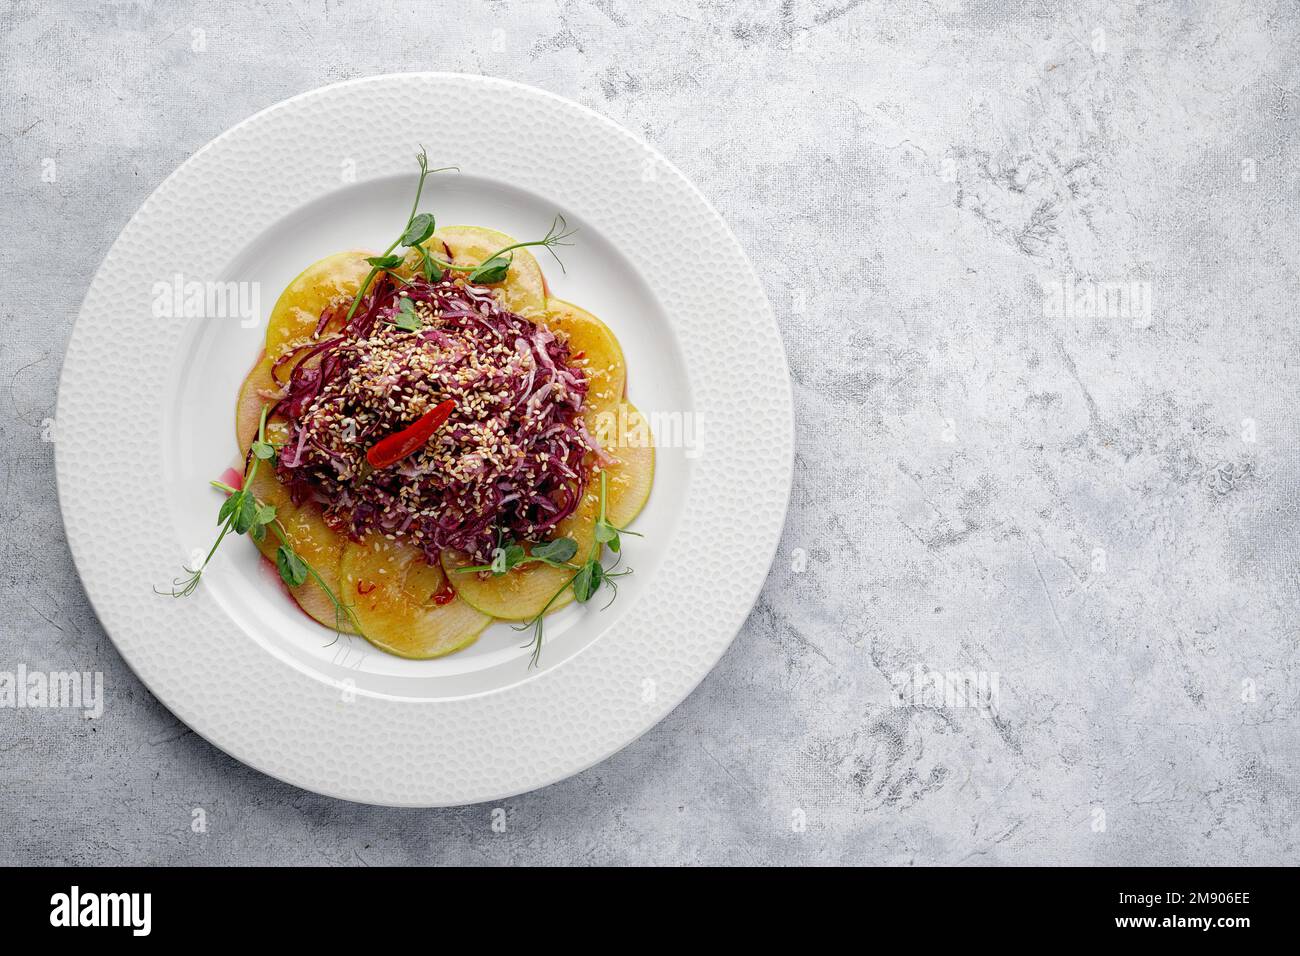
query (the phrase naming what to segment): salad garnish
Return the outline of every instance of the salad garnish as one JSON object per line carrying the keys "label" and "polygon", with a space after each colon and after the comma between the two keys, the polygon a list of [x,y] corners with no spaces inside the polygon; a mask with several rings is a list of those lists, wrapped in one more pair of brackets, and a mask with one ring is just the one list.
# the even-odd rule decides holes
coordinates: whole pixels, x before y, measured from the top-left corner
{"label": "salad garnish", "polygon": [[512,570],[533,563],[538,563],[557,568],[577,568],[568,563],[577,552],[577,543],[571,538],[559,538],[535,544],[529,553],[521,544],[514,542],[496,549],[491,563],[464,567],[455,569],[455,573],[490,573],[495,576],[503,575]]}
{"label": "salad garnish", "polygon": [[396,280],[405,284],[409,281],[393,272],[406,261],[407,252],[393,252],[399,247],[417,252],[425,279],[431,283],[440,281],[447,271],[466,273],[469,282],[477,284],[494,284],[505,280],[512,262],[514,250],[531,247],[545,247],[564,271],[565,266],[554,249],[558,246],[572,246],[570,240],[577,230],[570,229],[562,214],[557,214],[549,230],[541,239],[514,243],[498,250],[478,265],[459,265],[430,253],[424,245],[436,229],[436,219],[432,213],[419,213],[418,209],[425,180],[431,173],[460,169],[452,166],[429,170],[427,152],[422,147],[416,157],[420,172],[414,203],[403,232],[379,256],[369,257],[366,261],[372,268],[361,284],[345,317],[345,323],[352,319],[375,278],[381,271],[390,273]]}
{"label": "salad garnish", "polygon": [[[530,660],[530,668],[538,666],[544,637],[544,618],[554,603],[571,587],[576,601],[585,604],[605,585],[613,592],[605,607],[609,607],[617,596],[616,579],[633,573],[631,568],[617,570],[621,559],[621,534],[642,535],[614,525],[608,520],[606,507],[607,481],[606,471],[602,469],[600,473],[599,512],[595,528],[595,539],[587,558],[554,594],[534,618],[513,628],[520,631],[533,630],[533,639],[525,646],[534,648]],[[607,568],[603,564],[603,553],[606,547],[618,556],[613,565]],[[569,556],[576,552],[576,543],[569,539],[560,539],[572,545]]]}
{"label": "salad garnish", "polygon": [[366,452],[366,459],[373,468],[379,469],[388,467],[418,451],[447,420],[456,406],[455,400],[448,399],[420,417],[415,423],[380,440]]}
{"label": "salad garnish", "polygon": [[396,268],[404,261],[405,255],[393,252],[398,246],[411,247],[426,241],[436,228],[435,217],[430,213],[419,213],[418,209],[425,181],[431,173],[454,170],[459,171],[458,167],[450,166],[431,170],[428,166],[428,158],[425,150],[422,146],[416,158],[420,171],[413,207],[401,235],[388,246],[380,256],[370,257],[366,260],[372,267],[360,286],[345,320],[351,319],[374,279],[380,271]]}
{"label": "salad garnish", "polygon": [[155,592],[180,598],[192,595],[197,588],[206,567],[227,535],[233,531],[237,535],[247,534],[256,542],[261,544],[270,528],[280,543],[276,552],[276,566],[281,579],[291,587],[301,586],[310,576],[326,595],[335,609],[337,631],[342,632],[345,622],[360,635],[361,629],[349,605],[343,603],[311,564],[293,549],[286,530],[277,515],[276,508],[253,495],[251,485],[263,460],[273,464],[277,456],[276,448],[266,441],[265,428],[270,406],[263,404],[259,420],[257,438],[251,445],[245,470],[238,487],[215,479],[210,484],[228,495],[219,510],[218,519],[221,528],[215,541],[201,563],[195,568],[185,567],[188,577],[173,579],[171,590],[165,591],[155,587]]}

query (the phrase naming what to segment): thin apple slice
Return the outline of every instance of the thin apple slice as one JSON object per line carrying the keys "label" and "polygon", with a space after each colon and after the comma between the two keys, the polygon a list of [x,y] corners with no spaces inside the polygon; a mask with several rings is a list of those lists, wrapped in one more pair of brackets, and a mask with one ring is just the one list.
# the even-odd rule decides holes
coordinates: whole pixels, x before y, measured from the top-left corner
{"label": "thin apple slice", "polygon": [[[238,446],[245,453],[256,437],[263,406],[272,402],[262,393],[275,392],[278,388],[271,375],[272,361],[263,353],[241,387],[236,408],[236,435]],[[282,436],[277,442],[282,441]]]}
{"label": "thin apple slice", "polygon": [[[541,612],[556,593],[573,575],[575,571],[538,564],[516,568],[501,575],[460,571],[465,567],[478,563],[462,552],[448,550],[442,553],[442,565],[459,597],[478,610],[499,619],[516,621],[529,620]],[[594,527],[598,504],[598,497],[590,486],[583,500],[573,514],[560,523],[548,537],[552,539],[566,537],[573,539],[578,547],[571,562],[578,566],[587,558],[594,542]],[[572,590],[566,590],[550,604],[549,611],[557,610],[573,601]],[[531,544],[524,544],[525,550],[531,551]]]}
{"label": "thin apple slice", "polygon": [[625,527],[640,513],[649,497],[653,485],[655,462],[654,438],[649,423],[634,405],[624,402],[618,404],[612,413],[602,413],[592,434],[600,441],[605,452],[617,460],[607,468],[607,491],[606,516],[608,521],[618,527]]}
{"label": "thin apple slice", "polygon": [[[331,530],[325,523],[318,506],[310,503],[295,506],[290,502],[286,508],[277,508],[277,514],[286,530],[293,549],[310,565],[339,600],[345,604],[350,599],[342,593],[339,569],[347,539]],[[301,608],[310,616],[330,629],[350,633],[356,633],[345,613],[341,613],[319,583],[310,577],[304,584],[290,588],[290,592]],[[275,536],[268,533],[267,540]]]}
{"label": "thin apple slice", "polygon": [[[276,508],[277,515],[289,538],[290,546],[313,567],[330,589],[339,594],[338,572],[345,541],[325,524],[318,506],[311,503],[293,504],[288,491],[277,478],[270,462],[261,462],[251,490],[259,500]],[[264,356],[246,379],[241,389],[236,417],[237,440],[244,456],[256,437],[262,408],[266,400],[259,394],[262,389],[271,389],[270,360]],[[304,584],[289,588],[290,593],[305,613],[330,628],[354,632],[345,620],[341,621],[333,603],[317,581],[310,577]],[[257,546],[267,559],[274,563],[280,541],[273,528]],[[267,422],[266,439],[276,445],[283,444],[287,427],[283,421],[275,420]]]}
{"label": "thin apple slice", "polygon": [[[465,602],[485,613],[504,620],[529,620],[547,608],[547,603],[575,572],[543,565],[524,565],[500,575],[460,571],[476,563],[461,552],[447,551],[442,554],[442,562],[454,589]],[[607,468],[606,519],[624,528],[643,508],[653,483],[654,447],[648,424],[634,407],[625,403],[609,414],[610,430],[606,451],[615,459]],[[593,550],[595,521],[599,508],[599,473],[589,480],[584,499],[577,510],[547,537],[551,539],[569,537],[578,545],[572,564],[580,565]],[[548,613],[565,606],[573,600],[572,590],[565,590],[549,607]]]}
{"label": "thin apple slice", "polygon": [[[319,508],[311,503],[294,505],[287,490],[279,481],[267,462],[262,462],[250,487],[257,499],[276,508],[276,515],[286,534],[290,545],[317,573],[325,584],[342,600],[347,600],[340,592],[339,569],[346,541],[325,524]],[[305,613],[329,628],[354,633],[345,616],[339,615],[333,602],[315,579],[310,577],[301,585],[289,588],[290,593]],[[257,546],[264,556],[274,564],[281,541],[273,526]]]}
{"label": "thin apple slice", "polygon": [[[489,286],[497,290],[503,306],[508,310],[536,321],[544,316],[547,302],[544,277],[535,257],[526,249],[514,249],[509,254],[512,258],[507,275],[501,282]],[[475,266],[480,265],[498,251],[515,243],[515,239],[504,233],[476,226],[452,226],[439,229],[424,244],[432,254],[444,259],[449,251],[452,262],[458,265]],[[408,277],[418,271],[422,262],[417,252],[411,251],[399,272]]]}
{"label": "thin apple slice", "polygon": [[545,325],[568,342],[571,356],[580,354],[589,379],[589,389],[586,398],[584,416],[588,429],[594,431],[598,414],[616,408],[624,396],[626,377],[626,363],[618,340],[603,322],[591,313],[563,300],[552,298],[547,303]]}
{"label": "thin apple slice", "polygon": [[[265,345],[267,356],[274,360],[288,349],[304,343],[311,339],[323,311],[330,305],[352,300],[371,267],[365,260],[370,253],[353,250],[328,256],[308,266],[288,285],[275,304],[268,320]],[[279,379],[284,380],[288,370],[282,367]]]}
{"label": "thin apple slice", "polygon": [[453,595],[445,604],[437,604],[434,598],[446,592],[447,577],[440,566],[427,564],[420,550],[407,542],[390,540],[374,532],[362,542],[348,542],[344,549],[340,573],[342,589],[353,608],[364,637],[381,649],[405,658],[428,659],[451,653],[472,643],[491,621],[491,617],[481,613]]}

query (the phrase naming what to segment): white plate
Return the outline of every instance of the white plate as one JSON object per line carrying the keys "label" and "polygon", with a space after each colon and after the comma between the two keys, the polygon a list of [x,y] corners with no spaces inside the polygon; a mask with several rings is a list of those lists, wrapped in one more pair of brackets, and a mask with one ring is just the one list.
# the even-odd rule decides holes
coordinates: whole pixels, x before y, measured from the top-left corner
{"label": "white plate", "polygon": [[[555,782],[599,761],[651,728],[698,684],[731,642],[761,587],[782,530],[792,471],[792,401],[779,333],[760,283],[736,240],[701,195],[659,154],[610,121],[565,99],[512,82],[452,74],[401,74],[344,83],[301,95],[249,118],[202,149],[162,184],[127,225],[92,281],[68,347],[58,401],[57,476],[67,534],[85,589],[121,654],[154,694],[197,732],[242,761],[306,789],[367,803],[432,806],[492,800]],[[542,235],[557,211],[580,229],[563,272],[543,253],[539,258],[553,291],[602,317],[619,337],[628,360],[630,397],[654,422],[660,447],[653,495],[624,551],[633,574],[610,609],[570,608],[549,619],[541,668],[529,670],[523,636],[496,624],[469,649],[435,661],[401,661],[356,638],[339,638],[305,618],[280,591],[248,540],[227,540],[192,597],[176,600],[153,593],[214,536],[218,497],[205,483],[234,461],[233,411],[237,386],[257,355],[270,306],[293,275],[322,255],[353,247],[384,248],[400,230],[412,201],[417,143],[427,147],[432,166],[457,165],[463,172],[431,176],[421,205],[443,224],[476,223],[528,239]],[[239,283],[252,321],[162,295],[179,283]]]}

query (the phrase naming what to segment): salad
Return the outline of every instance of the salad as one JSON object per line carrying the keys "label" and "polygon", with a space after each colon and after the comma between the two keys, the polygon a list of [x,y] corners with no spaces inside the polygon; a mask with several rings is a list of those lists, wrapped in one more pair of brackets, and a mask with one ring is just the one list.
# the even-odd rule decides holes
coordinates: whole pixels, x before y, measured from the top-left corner
{"label": "salad", "polygon": [[307,267],[282,294],[269,317],[264,350],[239,393],[235,426],[243,463],[212,484],[222,494],[216,539],[205,558],[165,591],[178,597],[194,593],[208,563],[228,536],[248,536],[274,566],[285,589],[306,613],[339,633],[360,635],[383,650],[409,658],[438,657],[472,644],[494,619],[531,632],[532,665],[540,660],[545,616],[574,601],[585,604],[602,591],[612,600],[622,575],[622,539],[650,493],[654,469],[653,438],[642,415],[625,400],[626,364],[616,337],[596,316],[552,296],[531,247],[552,253],[573,237],[560,215],[542,239],[523,243],[484,227],[438,227],[433,214],[419,210],[425,180],[433,173],[422,150],[415,202],[401,235],[380,255],[358,250],[331,255]]}

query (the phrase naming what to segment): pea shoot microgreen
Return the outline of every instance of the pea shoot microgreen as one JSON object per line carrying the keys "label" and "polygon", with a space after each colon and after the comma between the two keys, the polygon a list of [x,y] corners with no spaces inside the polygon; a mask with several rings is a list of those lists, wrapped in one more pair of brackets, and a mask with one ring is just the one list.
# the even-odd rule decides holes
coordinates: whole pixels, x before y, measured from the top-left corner
{"label": "pea shoot microgreen", "polygon": [[577,229],[569,229],[563,215],[557,214],[547,234],[540,240],[514,243],[498,251],[476,267],[462,267],[444,263],[447,267],[469,272],[468,280],[474,283],[491,284],[504,280],[513,261],[512,250],[536,246],[545,247],[564,271],[564,264],[555,251],[555,247],[574,245],[569,241]]}
{"label": "pea shoot microgreen", "polygon": [[282,544],[277,550],[276,559],[276,564],[282,579],[291,586],[299,586],[307,581],[308,573],[306,562],[293,551]]}
{"label": "pea shoot microgreen", "polygon": [[436,224],[435,217],[430,213],[419,213],[411,217],[405,230],[399,240],[399,245],[406,247],[414,247],[426,241],[434,231]]}
{"label": "pea shoot microgreen", "polygon": [[[616,579],[632,573],[631,569],[617,570],[622,555],[607,569],[603,563],[603,551],[607,547],[617,555],[621,549],[620,534],[641,535],[613,525],[607,518],[607,476],[603,468],[600,475],[599,508],[593,545],[586,559],[553,595],[534,618],[514,628],[521,631],[532,630],[533,638],[529,645],[533,648],[529,667],[538,666],[544,635],[544,617],[566,590],[572,588],[575,600],[585,605],[603,586],[608,586],[612,593],[606,609],[617,595]],[[562,566],[573,570],[573,565],[566,562],[574,556],[571,551]],[[558,539],[563,542],[572,539]]]}
{"label": "pea shoot microgreen", "polygon": [[388,319],[395,326],[403,330],[411,332],[419,332],[423,327],[423,321],[416,311],[414,305],[408,297],[401,297],[399,301],[398,311]]}
{"label": "pea shoot microgreen", "polygon": [[333,605],[336,616],[336,629],[342,631],[345,624],[360,633],[361,629],[350,606],[343,603],[310,563],[295,551],[274,506],[261,501],[250,490],[262,462],[274,462],[276,449],[266,438],[266,421],[270,407],[264,404],[260,415],[256,440],[250,446],[249,462],[239,489],[215,479],[209,484],[227,494],[219,510],[218,523],[221,528],[215,541],[203,560],[195,568],[185,567],[188,576],[173,580],[170,590],[154,589],[159,593],[179,597],[189,596],[196,590],[206,567],[228,534],[247,535],[260,544],[264,541],[268,528],[279,542],[276,553],[276,565],[281,578],[289,586],[298,587],[310,578],[315,581]]}
{"label": "pea shoot microgreen", "polygon": [[617,554],[621,552],[621,543],[620,534],[627,534],[640,537],[640,533],[617,527],[608,521],[606,510],[606,495],[607,473],[602,469],[600,476],[600,507],[594,530],[595,538],[598,543],[608,546],[611,551]]}
{"label": "pea shoot microgreen", "polygon": [[422,260],[421,267],[426,280],[432,283],[441,281],[444,275],[444,270],[437,265],[433,260],[431,255],[423,245],[417,245],[416,248]]}
{"label": "pea shoot microgreen", "polygon": [[512,264],[514,250],[531,247],[545,247],[564,271],[564,264],[555,251],[556,247],[574,245],[570,240],[577,230],[569,228],[563,214],[557,214],[549,230],[542,239],[514,243],[496,251],[478,265],[459,265],[441,258],[429,252],[422,246],[418,247],[426,268],[432,267],[466,273],[468,281],[479,284],[493,284],[504,280]]}
{"label": "pea shoot microgreen", "polygon": [[[513,262],[513,250],[531,247],[545,247],[564,271],[564,264],[555,251],[556,247],[572,245],[571,239],[577,230],[569,228],[563,215],[557,214],[549,230],[541,239],[514,243],[499,249],[478,265],[459,265],[431,253],[424,245],[436,230],[436,219],[432,213],[419,213],[418,209],[425,180],[431,173],[459,169],[453,166],[430,170],[426,151],[422,147],[417,156],[420,173],[414,204],[401,235],[380,254],[366,259],[371,268],[361,284],[345,317],[345,322],[352,319],[377,275],[381,272],[386,272],[405,283],[410,283],[392,271],[402,266],[411,250],[417,254],[421,271],[429,283],[441,281],[448,270],[467,274],[467,281],[478,284],[495,284],[505,279]],[[395,252],[400,247],[406,251]]]}
{"label": "pea shoot microgreen", "polygon": [[351,321],[371,284],[380,271],[386,271],[400,267],[406,254],[393,252],[398,246],[410,247],[426,241],[436,227],[435,217],[429,213],[419,213],[418,209],[425,181],[431,173],[459,169],[453,166],[429,169],[427,153],[422,146],[416,158],[420,171],[413,207],[401,235],[388,246],[380,256],[366,258],[371,268],[359,288],[345,319]]}
{"label": "pea shoot microgreen", "polygon": [[566,566],[577,551],[577,543],[572,538],[559,538],[544,543],[534,547],[530,555],[530,559],[542,562],[554,567]]}
{"label": "pea shoot microgreen", "polygon": [[495,549],[492,562],[484,565],[469,566],[457,569],[455,573],[490,572],[495,576],[500,576],[518,567],[534,563],[540,563],[557,568],[575,568],[568,563],[577,551],[577,544],[572,538],[558,538],[553,540],[534,545],[530,554],[519,543],[511,543]]}

